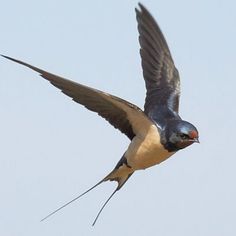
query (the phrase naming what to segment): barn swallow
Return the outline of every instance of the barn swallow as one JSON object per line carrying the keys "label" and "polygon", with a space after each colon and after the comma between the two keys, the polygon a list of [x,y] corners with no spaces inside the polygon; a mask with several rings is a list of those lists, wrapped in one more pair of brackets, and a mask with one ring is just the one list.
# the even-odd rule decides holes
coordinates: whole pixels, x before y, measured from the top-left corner
{"label": "barn swallow", "polygon": [[115,96],[61,77],[43,70],[19,60],[3,55],[2,56],[15,62],[25,66],[39,73],[41,77],[47,80],[76,102],[84,106],[89,110],[95,112],[109,122],[114,128],[118,129],[128,137],[131,141],[127,149],[113,170],[95,185],[80,195],[48,215],[43,220],[54,214],[66,206],[79,198],[105,181],[116,181],[118,185],[99,211],[92,225],[94,225],[103,209],[115,193],[122,188],[122,187],[135,171],[145,169],[161,163],[178,151],[198,141],[198,132],[195,126],[188,122],[181,119],[179,112],[180,82],[179,74],[176,68],[166,41],[157,23],[145,7],[139,3],[139,9],[135,8],[138,25],[141,61],[146,89],[146,95],[144,111],[135,105],[127,101]]}

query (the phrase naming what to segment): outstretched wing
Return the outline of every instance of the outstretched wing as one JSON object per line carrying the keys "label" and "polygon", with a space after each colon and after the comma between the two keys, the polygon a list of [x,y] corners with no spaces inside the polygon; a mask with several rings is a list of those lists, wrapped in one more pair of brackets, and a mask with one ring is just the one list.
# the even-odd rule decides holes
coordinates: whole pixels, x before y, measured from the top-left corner
{"label": "outstretched wing", "polygon": [[136,106],[122,99],[109,94],[103,92],[80,84],[63,78],[38,68],[16,59],[7,56],[1,55],[4,57],[15,62],[23,65],[41,74],[42,77],[58,88],[65,94],[72,98],[74,101],[83,105],[88,109],[95,112],[99,115],[107,120],[113,126],[118,129],[132,140],[134,136],[138,134],[145,135],[145,133],[149,128],[152,123],[142,110]]}
{"label": "outstretched wing", "polygon": [[138,25],[138,30],[140,35],[139,40],[141,48],[140,51],[142,62],[143,74],[147,90],[144,111],[150,118],[154,119],[157,123],[162,121],[167,114],[171,115],[178,115],[179,100],[180,90],[180,83],[178,71],[175,67],[173,60],[166,41],[158,25],[152,16],[142,4],[139,4],[140,10],[136,9],[136,14]]}

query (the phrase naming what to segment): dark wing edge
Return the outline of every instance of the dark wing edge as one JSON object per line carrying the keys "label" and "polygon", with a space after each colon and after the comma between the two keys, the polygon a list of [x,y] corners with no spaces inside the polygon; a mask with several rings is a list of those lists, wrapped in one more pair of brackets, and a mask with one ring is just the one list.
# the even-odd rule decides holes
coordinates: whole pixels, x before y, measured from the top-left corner
{"label": "dark wing edge", "polygon": [[158,114],[158,116],[161,116],[160,112],[157,111],[164,108],[163,107],[167,108],[177,115],[179,109],[180,81],[178,71],[175,67],[171,54],[166,41],[158,25],[154,19],[148,11],[143,5],[139,3],[140,10],[135,8],[138,25],[140,47],[141,46],[140,52],[142,64],[144,78],[147,90],[146,94],[146,98],[144,107],[144,111],[150,118],[151,114]]}
{"label": "dark wing edge", "polygon": [[130,109],[143,113],[140,108],[122,99],[109,94],[103,92],[80,84],[61,77],[48,72],[16,59],[3,55],[2,56],[10,60],[25,66],[39,73],[43,78],[47,80],[53,85],[61,90],[65,94],[72,98],[76,102],[84,106],[91,111],[95,112],[99,115],[105,119],[113,126],[118,129],[123,133],[130,139],[132,140],[135,135],[131,123],[127,116],[127,112],[121,107],[124,106]]}

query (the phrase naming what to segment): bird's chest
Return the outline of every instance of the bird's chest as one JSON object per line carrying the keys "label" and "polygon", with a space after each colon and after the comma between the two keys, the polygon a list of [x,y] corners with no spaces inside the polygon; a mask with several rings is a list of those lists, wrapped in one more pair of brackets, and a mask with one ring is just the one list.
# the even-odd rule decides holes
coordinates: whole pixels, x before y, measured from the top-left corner
{"label": "bird's chest", "polygon": [[132,141],[126,153],[126,157],[129,165],[134,169],[136,170],[141,169],[145,169],[154,165],[158,164],[162,162],[175,153],[173,152],[168,152],[161,143],[160,140],[160,136],[155,126],[154,126],[150,128],[150,129],[144,137],[142,137],[136,136]]}

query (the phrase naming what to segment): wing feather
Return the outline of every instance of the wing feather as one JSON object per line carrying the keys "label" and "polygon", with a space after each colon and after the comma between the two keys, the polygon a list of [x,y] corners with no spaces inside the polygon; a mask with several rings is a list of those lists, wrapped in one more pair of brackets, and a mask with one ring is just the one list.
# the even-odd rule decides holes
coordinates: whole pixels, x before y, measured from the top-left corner
{"label": "wing feather", "polygon": [[132,140],[135,135],[144,135],[149,128],[149,126],[153,124],[141,109],[134,105],[122,99],[104,92],[89,87],[72,81],[53,74],[43,70],[21,61],[7,56],[1,55],[4,57],[15,62],[25,66],[39,73],[43,78],[47,80],[53,85],[61,90],[65,94],[70,97],[76,102],[84,106],[88,109],[96,113],[105,119],[113,126],[118,129],[123,133],[130,139]]}
{"label": "wing feather", "polygon": [[[166,41],[158,25],[152,16],[142,4],[139,4],[140,10],[136,9],[136,15],[138,24],[139,38],[139,42],[141,47],[140,52],[142,62],[143,74],[147,91],[146,94],[146,98],[144,107],[144,111],[150,118],[154,119],[157,123],[161,124],[164,120],[168,118],[166,115],[169,114],[169,116],[178,116],[178,112],[180,91],[180,81],[178,72],[175,66],[169,49]],[[164,113],[160,111],[165,110]]]}

